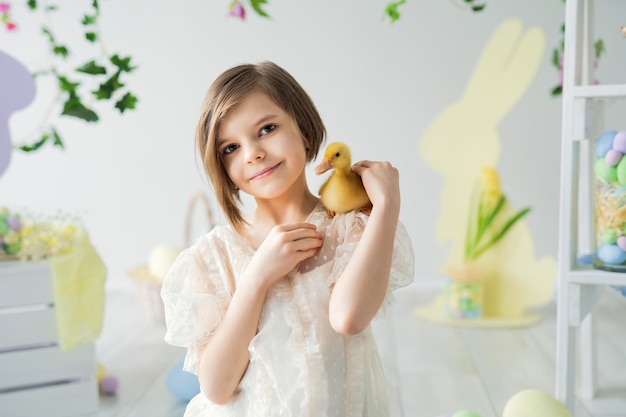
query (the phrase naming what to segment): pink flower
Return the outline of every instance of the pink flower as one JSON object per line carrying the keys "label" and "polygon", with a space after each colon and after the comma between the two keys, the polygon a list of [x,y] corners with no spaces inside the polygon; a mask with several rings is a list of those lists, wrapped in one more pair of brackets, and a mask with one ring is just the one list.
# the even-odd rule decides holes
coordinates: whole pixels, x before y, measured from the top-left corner
{"label": "pink flower", "polygon": [[15,30],[17,28],[16,24],[11,22],[7,22],[6,24],[6,28],[10,31]]}
{"label": "pink flower", "polygon": [[0,13],[8,13],[8,12],[10,8],[10,4],[5,2],[0,2]]}
{"label": "pink flower", "polygon": [[237,1],[236,1],[232,3],[231,4],[229,12],[230,15],[245,21],[245,10],[241,3]]}

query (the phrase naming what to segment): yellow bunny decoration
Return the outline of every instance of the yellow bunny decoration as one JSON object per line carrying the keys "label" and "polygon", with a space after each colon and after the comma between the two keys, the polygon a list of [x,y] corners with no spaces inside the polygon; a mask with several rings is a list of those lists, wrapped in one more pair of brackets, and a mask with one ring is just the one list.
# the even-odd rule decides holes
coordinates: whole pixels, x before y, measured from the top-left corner
{"label": "yellow bunny decoration", "polygon": [[[447,262],[451,264],[462,262],[467,216],[473,182],[482,166],[496,166],[500,151],[499,123],[514,107],[531,84],[544,57],[545,37],[540,29],[534,28],[524,31],[521,19],[508,19],[497,28],[488,42],[469,80],[461,98],[439,114],[425,131],[419,143],[419,149],[426,163],[445,178],[441,197],[442,211],[437,224],[438,241],[452,243]],[[522,219],[499,244],[485,253],[478,262],[485,284],[484,318],[508,320],[511,325],[536,321],[538,317],[528,317],[525,308],[543,304],[551,298],[556,274],[555,261],[549,258],[536,261],[532,238],[526,224]],[[438,299],[429,312],[423,313],[432,317],[441,306]],[[507,205],[503,208],[505,217],[511,216],[515,210]]]}

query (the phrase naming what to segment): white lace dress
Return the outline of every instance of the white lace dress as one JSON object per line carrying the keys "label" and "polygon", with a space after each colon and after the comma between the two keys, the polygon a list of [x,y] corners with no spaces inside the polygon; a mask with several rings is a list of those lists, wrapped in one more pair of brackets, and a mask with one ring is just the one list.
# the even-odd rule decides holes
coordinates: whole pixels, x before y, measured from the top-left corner
{"label": "white lace dress", "polygon": [[[214,405],[201,393],[192,399],[186,409],[185,417],[384,417],[388,415],[387,392],[384,375],[370,328],[355,336],[345,336],[337,333],[330,327],[328,315],[330,287],[340,276],[356,246],[367,221],[367,215],[353,212],[330,219],[319,203],[307,221],[316,225],[325,238],[323,246],[316,256],[299,265],[288,278],[275,285],[268,293],[258,327],[258,332],[249,345],[250,362],[236,394],[227,405]],[[238,279],[254,254],[252,247],[229,226],[219,226],[180,254],[165,280],[162,289],[167,324],[166,343],[187,348],[184,370],[195,372],[200,351],[220,323],[228,306]],[[410,239],[404,226],[399,224],[396,233],[392,267],[387,294],[379,316],[393,300],[392,291],[413,282],[414,256]]]}

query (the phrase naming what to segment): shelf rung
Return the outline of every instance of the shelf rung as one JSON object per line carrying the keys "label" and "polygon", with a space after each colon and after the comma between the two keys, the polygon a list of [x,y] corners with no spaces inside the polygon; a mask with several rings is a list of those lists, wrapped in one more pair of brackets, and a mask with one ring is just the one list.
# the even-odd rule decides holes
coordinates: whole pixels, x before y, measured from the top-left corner
{"label": "shelf rung", "polygon": [[[568,282],[591,285],[611,285],[626,286],[626,273],[614,272],[600,270],[589,266],[580,266],[575,269],[565,274],[569,276]],[[562,277],[559,279],[563,279],[566,277]]]}
{"label": "shelf rung", "polygon": [[577,86],[573,87],[573,96],[576,98],[597,98],[626,97],[626,84],[616,84],[614,85],[593,85]]}

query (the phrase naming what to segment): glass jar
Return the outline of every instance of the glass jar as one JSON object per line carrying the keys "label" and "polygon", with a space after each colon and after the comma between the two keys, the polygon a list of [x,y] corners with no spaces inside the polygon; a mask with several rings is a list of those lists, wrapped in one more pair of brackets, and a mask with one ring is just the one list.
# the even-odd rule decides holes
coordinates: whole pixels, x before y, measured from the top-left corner
{"label": "glass jar", "polygon": [[484,285],[480,270],[476,265],[471,263],[451,266],[447,266],[444,270],[447,276],[443,289],[444,311],[445,317],[449,319],[481,319],[483,315],[484,295]]}
{"label": "glass jar", "polygon": [[593,264],[595,268],[615,272],[626,272],[626,130],[609,130],[604,132],[597,138],[593,152],[594,161],[592,163],[593,170],[594,216],[594,245]]}

